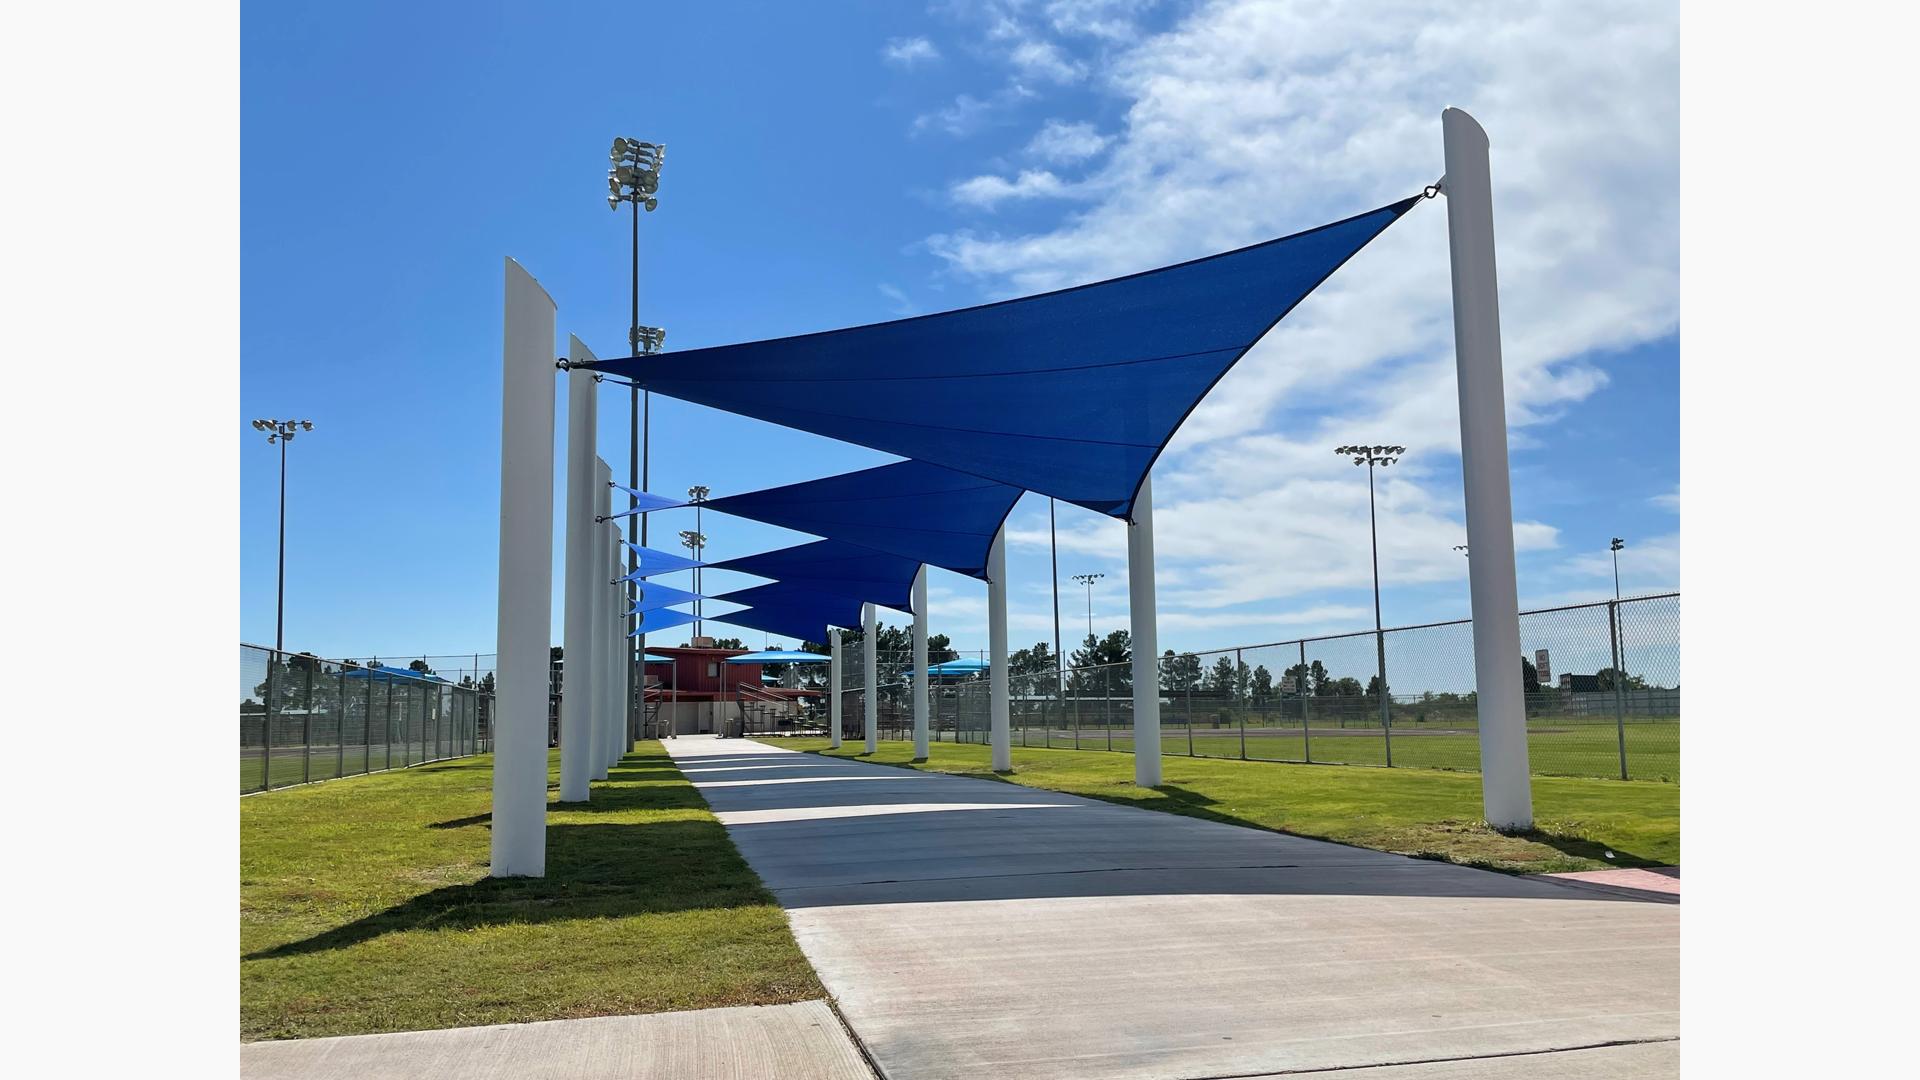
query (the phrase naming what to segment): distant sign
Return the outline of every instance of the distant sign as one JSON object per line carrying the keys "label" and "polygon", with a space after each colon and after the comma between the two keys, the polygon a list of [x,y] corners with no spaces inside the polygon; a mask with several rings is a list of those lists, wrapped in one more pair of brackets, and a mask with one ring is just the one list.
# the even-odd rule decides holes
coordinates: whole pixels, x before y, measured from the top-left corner
{"label": "distant sign", "polygon": [[1535,664],[1538,680],[1541,685],[1552,685],[1549,650],[1542,648],[1535,651]]}

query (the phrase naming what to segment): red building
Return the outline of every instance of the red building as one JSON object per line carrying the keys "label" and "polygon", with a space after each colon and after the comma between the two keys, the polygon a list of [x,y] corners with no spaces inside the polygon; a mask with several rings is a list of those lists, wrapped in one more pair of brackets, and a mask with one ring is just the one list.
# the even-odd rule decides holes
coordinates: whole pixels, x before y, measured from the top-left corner
{"label": "red building", "polygon": [[[744,720],[749,730],[776,727],[774,714],[798,714],[802,700],[818,696],[817,692],[763,685],[764,665],[757,663],[728,663],[728,659],[758,651],[707,646],[663,647],[648,644],[647,654],[671,658],[671,662],[647,662],[646,730],[672,734],[721,733],[726,721]],[[696,643],[712,640],[700,637]]]}

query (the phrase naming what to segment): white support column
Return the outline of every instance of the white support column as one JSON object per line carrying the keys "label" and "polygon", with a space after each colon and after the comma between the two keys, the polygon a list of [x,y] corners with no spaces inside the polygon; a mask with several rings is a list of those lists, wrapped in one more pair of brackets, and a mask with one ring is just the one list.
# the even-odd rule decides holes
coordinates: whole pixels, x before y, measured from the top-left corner
{"label": "white support column", "polygon": [[863,663],[864,677],[863,716],[864,750],[869,755],[877,752],[877,711],[877,607],[868,602],[862,606],[863,630]]}
{"label": "white support column", "polygon": [[828,630],[830,648],[829,683],[830,749],[839,749],[842,745],[843,702],[841,685],[842,675],[842,653],[841,630],[836,627]]}
{"label": "white support column", "polygon": [[612,533],[612,559],[607,578],[612,596],[613,623],[608,629],[611,667],[608,673],[611,681],[610,696],[611,722],[608,730],[609,770],[619,762],[631,748],[628,707],[632,669],[630,658],[630,639],[626,638],[625,612],[628,607],[624,585],[614,583],[623,572],[624,534],[616,523]]}
{"label": "white support column", "polygon": [[[589,801],[593,751],[591,638],[597,629],[591,612],[601,577],[594,555],[596,550],[594,441],[597,428],[597,396],[592,373],[576,369],[567,374],[568,400],[567,487],[565,529],[565,605],[563,621],[563,679],[561,709],[561,802]],[[593,358],[577,337],[569,337],[569,358],[575,362]]]}
{"label": "white support column", "polygon": [[496,704],[490,874],[496,877],[544,875],[546,838],[547,721],[551,625],[556,308],[551,298],[523,268],[510,259],[505,262],[502,437],[497,624]]}
{"label": "white support column", "polygon": [[1498,828],[1528,828],[1533,823],[1521,664],[1516,578],[1492,210],[1488,137],[1468,113],[1449,107],[1442,115],[1446,175],[1441,186],[1447,198],[1456,359],[1469,564],[1484,809],[1486,820]]}
{"label": "white support column", "polygon": [[929,699],[928,614],[928,567],[922,563],[912,585],[913,631],[912,641],[913,657],[912,699],[914,734],[914,760],[925,761],[929,756],[930,734]]}
{"label": "white support column", "polygon": [[[613,659],[608,635],[617,617],[607,570],[615,557],[612,538],[612,522],[602,522],[596,526],[594,598],[594,631],[591,642],[593,679],[591,706],[593,721],[590,758],[592,780],[603,781],[607,779],[607,725],[610,706],[610,684],[608,675]],[[596,490],[596,514],[605,515],[610,511],[612,471],[605,461],[596,458],[595,484]]]}
{"label": "white support column", "polygon": [[1010,686],[1008,667],[1008,629],[1005,527],[1003,522],[991,545],[988,558],[989,703],[989,729],[991,748],[991,768],[997,772],[1011,771]]}
{"label": "white support column", "polygon": [[1134,761],[1136,786],[1157,787],[1162,783],[1162,760],[1160,730],[1159,652],[1157,644],[1157,611],[1154,574],[1153,510],[1150,474],[1144,478],[1133,505],[1133,521],[1128,527],[1128,552]]}

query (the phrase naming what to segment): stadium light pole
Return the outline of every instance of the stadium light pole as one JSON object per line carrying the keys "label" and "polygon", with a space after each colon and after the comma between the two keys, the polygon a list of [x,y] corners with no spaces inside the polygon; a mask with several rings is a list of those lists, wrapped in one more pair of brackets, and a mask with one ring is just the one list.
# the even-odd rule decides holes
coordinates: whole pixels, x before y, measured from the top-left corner
{"label": "stadium light pole", "polygon": [[1624,548],[1624,539],[1617,537],[1612,537],[1610,543],[1610,550],[1612,557],[1616,599],[1616,604],[1621,600],[1621,592],[1619,575],[1618,552]]}
{"label": "stadium light pole", "polygon": [[[697,530],[682,530],[679,534],[682,545],[689,549],[695,561],[699,561],[707,538]],[[695,617],[694,637],[701,637],[700,614],[701,607],[699,599],[693,601]],[[699,568],[695,567],[690,572],[693,577],[694,593],[699,594]]]}
{"label": "stadium light pole", "polygon": [[[616,136],[609,151],[608,206],[616,213],[622,201],[631,204],[631,310],[629,342],[632,355],[645,355],[657,352],[664,340],[664,329],[640,326],[638,264],[639,220],[642,207],[649,213],[658,208],[657,194],[665,146]],[[629,487],[641,492],[647,489],[646,429],[650,424],[650,394],[635,386],[630,387]],[[645,635],[637,635],[638,616],[627,615],[628,666],[637,668],[637,677],[628,680],[633,689],[626,704],[629,722],[637,710],[635,698],[644,691]],[[642,592],[638,577],[624,585],[630,608]],[[640,514],[638,524],[639,544],[644,547],[647,541],[646,515]],[[628,573],[638,572],[638,552],[629,548]],[[631,496],[630,509],[638,504],[638,496]]]}
{"label": "stadium light pole", "polygon": [[275,653],[284,652],[284,581],[285,559],[286,457],[287,446],[299,431],[312,432],[314,424],[309,420],[277,420],[257,419],[251,422],[254,429],[268,433],[268,444],[278,443],[280,450],[279,524]]}
{"label": "stadium light pole", "polygon": [[1356,465],[1365,465],[1368,470],[1370,535],[1372,550],[1373,595],[1376,619],[1376,644],[1380,709],[1387,766],[1392,766],[1390,714],[1381,611],[1377,534],[1377,515],[1375,505],[1375,470],[1396,463],[1405,452],[1406,447],[1390,445],[1348,445],[1335,448],[1335,453],[1350,457]]}
{"label": "stadium light pole", "polygon": [[[1094,635],[1091,602],[1091,588],[1096,581],[1105,577],[1104,573],[1075,574],[1072,579],[1086,588],[1088,639],[1090,643],[1094,642]],[[1089,649],[1091,658],[1091,643]]]}
{"label": "stadium light pole", "polygon": [[[688,487],[688,499],[694,506],[696,513],[696,524],[690,535],[694,542],[688,543],[689,533],[684,531],[680,534],[683,542],[693,549],[695,561],[703,561],[704,546],[707,541],[702,527],[702,507],[710,493],[710,488],[701,484]],[[695,622],[695,637],[701,636],[700,620],[703,609],[702,601],[697,598],[694,602]],[[692,569],[693,590],[697,595],[701,590],[703,577],[700,566]]]}

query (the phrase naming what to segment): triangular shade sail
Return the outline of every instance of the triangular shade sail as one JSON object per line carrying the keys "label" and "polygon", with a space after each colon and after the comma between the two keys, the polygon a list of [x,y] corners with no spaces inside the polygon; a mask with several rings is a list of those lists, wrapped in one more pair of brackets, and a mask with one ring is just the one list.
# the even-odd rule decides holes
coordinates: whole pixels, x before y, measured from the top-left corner
{"label": "triangular shade sail", "polygon": [[714,568],[737,571],[821,591],[855,595],[861,599],[889,607],[910,610],[912,584],[921,564],[916,560],[836,540],[824,540],[712,564]]}
{"label": "triangular shade sail", "polygon": [[693,614],[664,609],[657,609],[643,614],[636,629],[628,634],[629,637],[658,631],[693,622],[695,618]]}
{"label": "triangular shade sail", "polygon": [[684,500],[635,491],[620,485],[611,485],[626,493],[633,502],[632,506],[613,510],[607,515],[609,519],[618,518],[676,508],[688,505]]}
{"label": "triangular shade sail", "polygon": [[814,641],[824,640],[828,626],[851,628],[860,626],[862,600],[857,593],[820,591],[782,582],[727,593],[715,599],[748,606],[749,610],[715,617],[720,621]]}
{"label": "triangular shade sail", "polygon": [[638,569],[618,579],[623,581],[639,579],[662,574],[694,569],[705,564],[698,561],[674,554],[628,543],[627,548],[637,556]]}
{"label": "triangular shade sail", "polygon": [[1017,488],[921,461],[907,461],[796,484],[708,500],[706,508],[837,540],[983,579],[991,540],[1022,492]]}
{"label": "triangular shade sail", "polygon": [[1334,271],[1416,203],[1419,196],[1292,236],[1169,267],[1046,294],[891,322],[750,343],[598,361],[587,366],[624,376],[654,392],[936,464],[1058,498],[1124,519],[1151,464],[1191,410],[1240,356]]}
{"label": "triangular shade sail", "polygon": [[732,664],[811,663],[830,663],[830,656],[810,652],[787,650],[769,650],[740,655],[728,658],[723,663]]}
{"label": "triangular shade sail", "polygon": [[703,598],[699,594],[656,583],[648,583],[642,586],[641,594],[633,607],[626,614],[638,614],[692,602]]}

